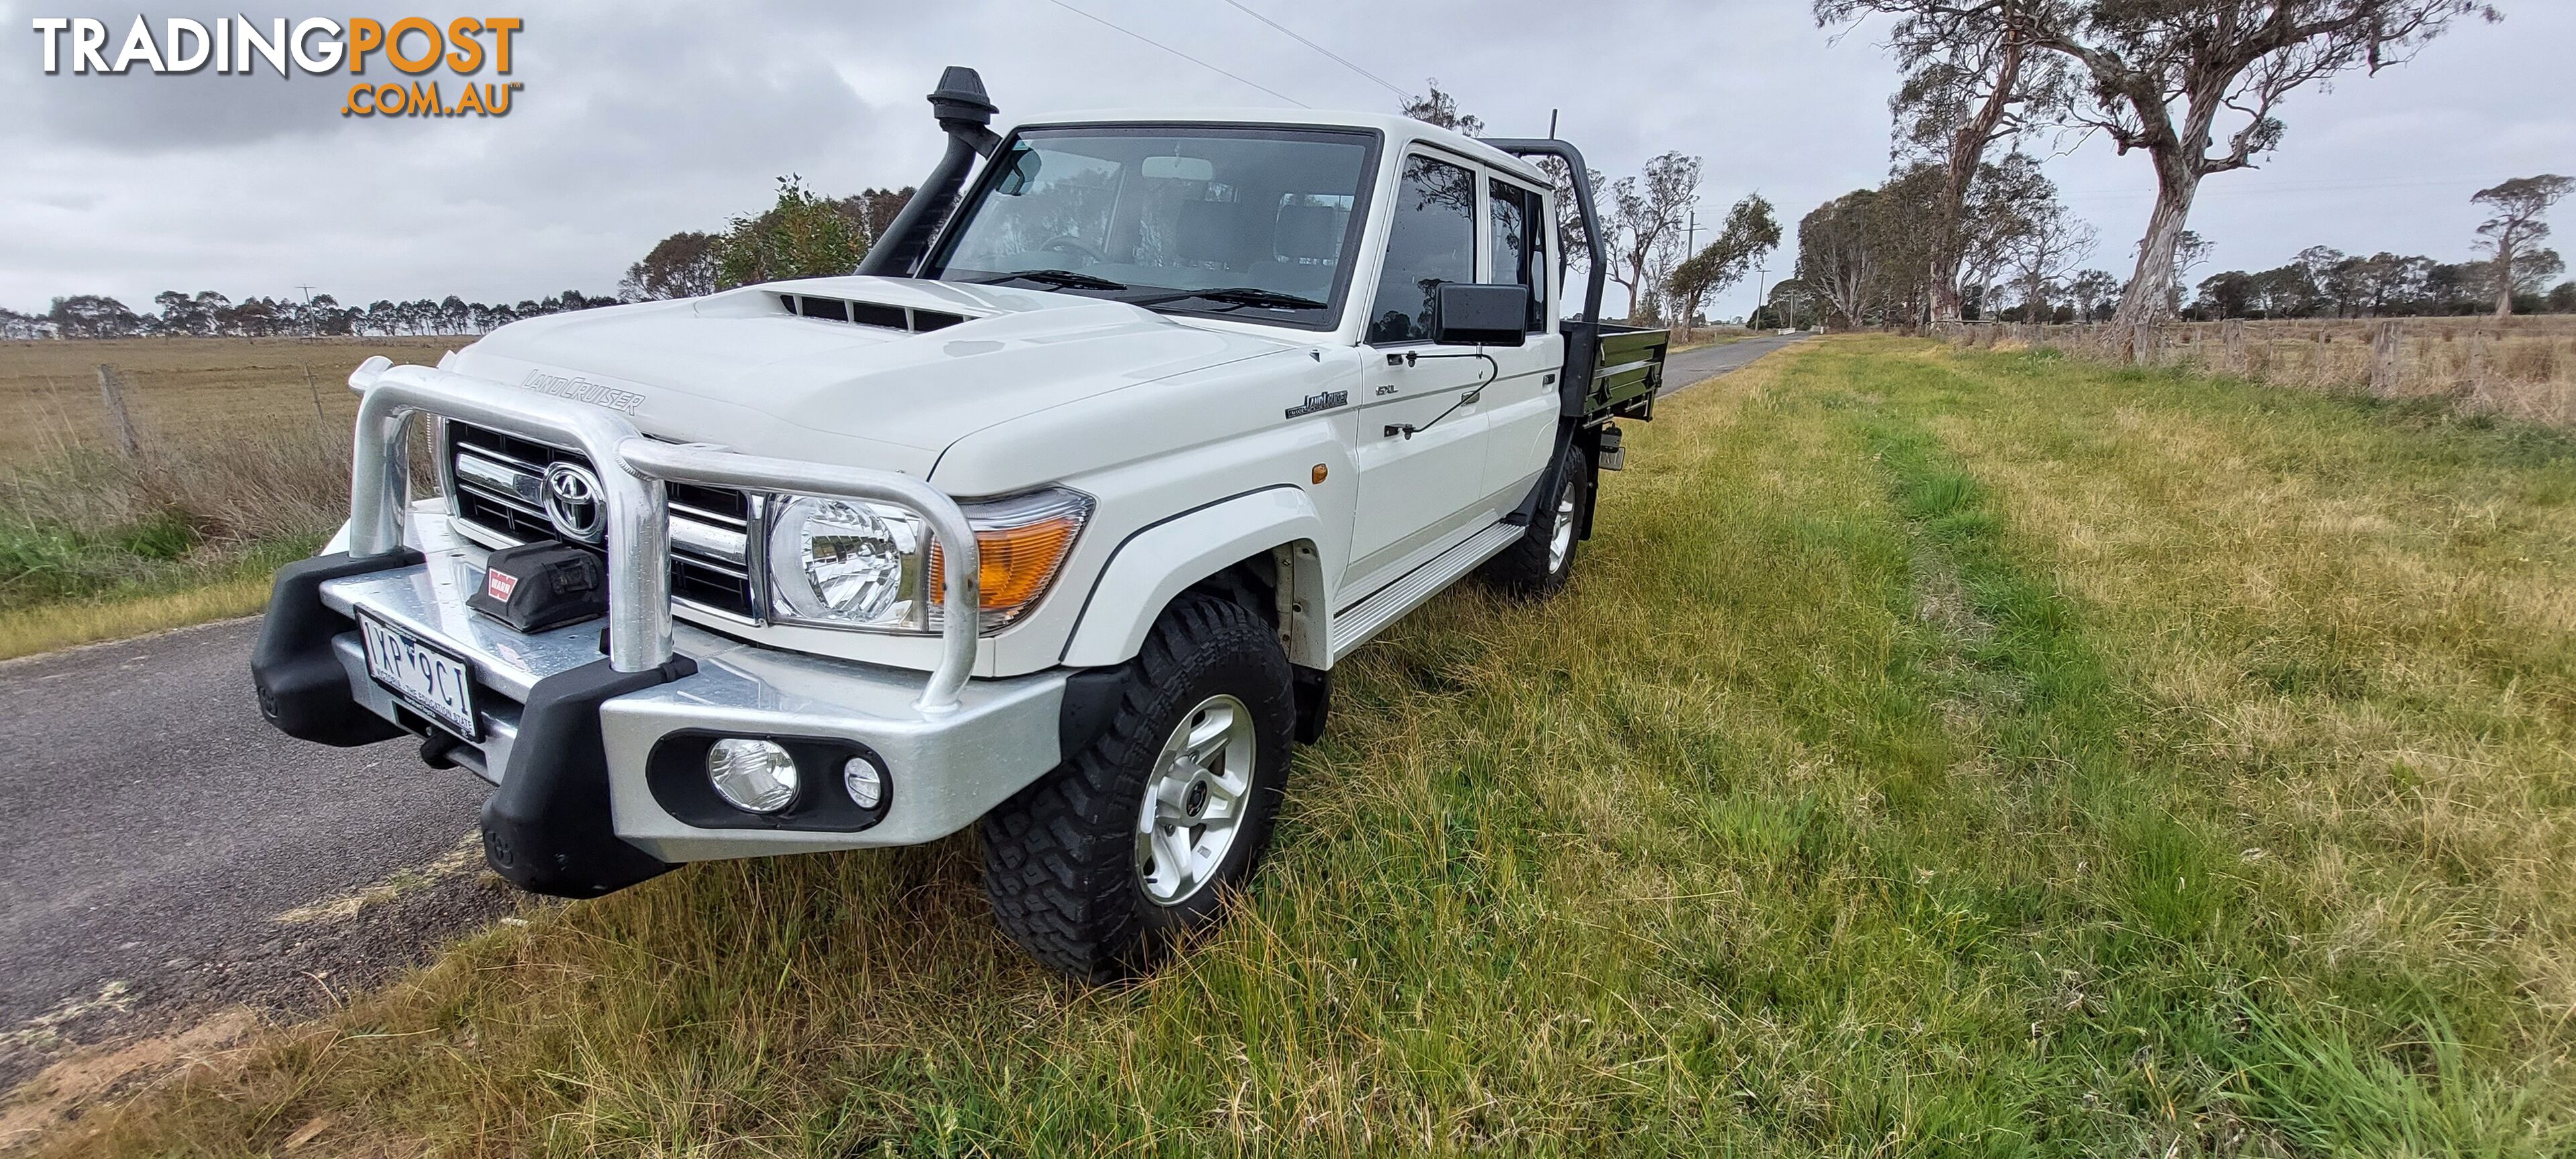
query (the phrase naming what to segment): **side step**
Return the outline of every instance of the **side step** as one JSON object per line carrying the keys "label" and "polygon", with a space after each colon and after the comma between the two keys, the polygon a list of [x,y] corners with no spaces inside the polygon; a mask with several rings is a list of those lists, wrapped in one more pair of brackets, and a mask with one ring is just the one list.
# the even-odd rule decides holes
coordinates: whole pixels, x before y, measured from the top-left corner
{"label": "side step", "polygon": [[1526,527],[1495,523],[1334,617],[1330,635],[1330,657],[1335,663],[1383,630],[1525,535]]}

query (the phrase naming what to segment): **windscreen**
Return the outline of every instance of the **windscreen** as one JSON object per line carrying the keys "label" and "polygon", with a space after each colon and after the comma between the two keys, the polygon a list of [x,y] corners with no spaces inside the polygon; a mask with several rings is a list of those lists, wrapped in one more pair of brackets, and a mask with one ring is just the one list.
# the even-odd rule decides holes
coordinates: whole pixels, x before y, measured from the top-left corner
{"label": "windscreen", "polygon": [[1373,134],[1324,130],[1151,127],[1024,130],[997,156],[925,276],[978,283],[1002,283],[1123,300],[1162,310],[1329,329],[1338,316],[1376,141]]}

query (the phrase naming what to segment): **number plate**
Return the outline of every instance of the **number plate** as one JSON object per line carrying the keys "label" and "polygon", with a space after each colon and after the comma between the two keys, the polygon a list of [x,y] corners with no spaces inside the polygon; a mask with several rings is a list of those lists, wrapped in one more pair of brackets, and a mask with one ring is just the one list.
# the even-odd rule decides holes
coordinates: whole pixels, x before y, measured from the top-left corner
{"label": "number plate", "polygon": [[470,665],[460,657],[362,613],[358,617],[370,676],[427,718],[449,728],[468,741],[480,742],[479,720],[474,709]]}

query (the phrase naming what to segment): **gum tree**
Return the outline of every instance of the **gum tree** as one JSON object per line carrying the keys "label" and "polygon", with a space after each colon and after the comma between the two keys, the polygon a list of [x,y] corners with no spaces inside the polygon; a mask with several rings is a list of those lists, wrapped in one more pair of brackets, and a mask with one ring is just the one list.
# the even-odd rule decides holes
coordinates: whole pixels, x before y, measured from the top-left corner
{"label": "gum tree", "polygon": [[762,214],[735,216],[726,233],[714,240],[718,289],[798,277],[832,276],[849,273],[869,248],[857,225],[833,202],[811,192],[795,174],[779,178],[777,202]]}
{"label": "gum tree", "polygon": [[2537,247],[2551,232],[2543,218],[2552,206],[2576,188],[2576,179],[2554,174],[2541,175],[2512,179],[2473,194],[2472,201],[2493,209],[2495,215],[2476,228],[2491,263],[2497,303],[2495,317],[2511,317],[2515,291],[2520,285],[2533,284],[2561,269],[2555,254]]}
{"label": "gum tree", "polygon": [[2063,105],[2069,74],[2064,58],[2037,50],[2034,41],[2043,19],[2044,0],[1815,0],[1813,11],[1820,25],[1850,23],[1874,14],[1893,16],[1886,45],[1904,71],[1898,91],[1889,99],[1898,160],[1938,165],[1942,178],[1933,190],[1928,243],[1931,321],[1957,321],[1963,317],[1962,268],[1973,265],[1978,223],[1971,187],[1992,170],[1984,160],[1992,147],[2027,133],[2047,110]]}
{"label": "gum tree", "polygon": [[1752,268],[1754,261],[1777,246],[1783,234],[1770,203],[1758,194],[1750,194],[1733,205],[1717,239],[1677,265],[1669,276],[1669,289],[1676,307],[1677,321],[1688,327],[1708,294],[1724,292]]}
{"label": "gum tree", "polygon": [[718,286],[718,238],[705,232],[685,231],[666,237],[627,270],[620,284],[620,298],[627,301],[660,300],[701,296],[715,292]]}
{"label": "gum tree", "polygon": [[1426,80],[1429,95],[1405,97],[1400,104],[1400,115],[1452,130],[1471,137],[1483,136],[1485,125],[1480,117],[1464,111],[1453,95],[1441,89],[1437,77]]}
{"label": "gum tree", "polygon": [[2461,17],[2499,18],[2495,7],[2479,0],[2059,0],[2045,7],[2033,44],[2065,56],[2089,82],[2064,108],[2069,121],[2104,132],[2122,154],[2142,152],[2153,168],[2158,195],[2138,250],[2136,269],[2113,320],[2126,325],[2170,318],[2176,299],[2176,252],[2201,180],[2214,174],[2253,167],[2255,157],[2276,148],[2285,130],[2276,110],[2292,91],[2350,70],[2372,71],[2407,58]]}
{"label": "gum tree", "polygon": [[1650,159],[1638,176],[1622,178],[1611,185],[1602,214],[1606,231],[1605,247],[1615,259],[1608,275],[1629,291],[1629,318],[1638,317],[1645,295],[1654,290],[1646,275],[1656,249],[1671,232],[1681,229],[1685,211],[1696,196],[1702,173],[1702,159],[1674,151]]}

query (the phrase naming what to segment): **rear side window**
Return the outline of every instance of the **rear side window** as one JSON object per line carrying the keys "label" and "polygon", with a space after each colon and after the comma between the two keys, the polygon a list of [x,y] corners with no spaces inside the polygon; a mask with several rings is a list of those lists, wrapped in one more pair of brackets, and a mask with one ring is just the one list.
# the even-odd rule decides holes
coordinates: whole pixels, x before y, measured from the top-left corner
{"label": "rear side window", "polygon": [[1373,302],[1367,342],[1381,344],[1428,340],[1432,332],[1433,303],[1439,285],[1450,282],[1471,283],[1475,280],[1475,178],[1466,167],[1416,154],[1405,159],[1384,261]]}
{"label": "rear side window", "polygon": [[1499,180],[1489,181],[1490,225],[1494,281],[1525,285],[1531,290],[1530,309],[1524,329],[1535,332],[1544,329],[1545,268],[1543,199],[1538,192]]}

